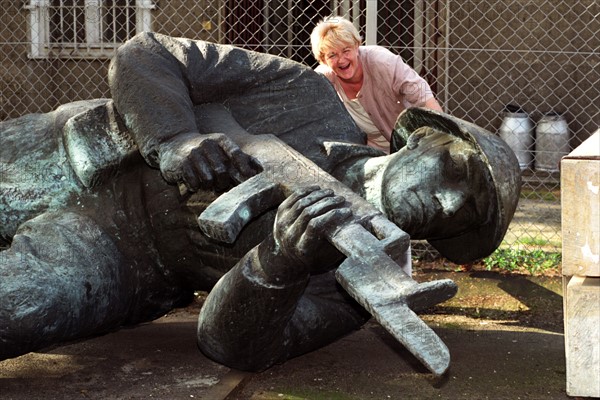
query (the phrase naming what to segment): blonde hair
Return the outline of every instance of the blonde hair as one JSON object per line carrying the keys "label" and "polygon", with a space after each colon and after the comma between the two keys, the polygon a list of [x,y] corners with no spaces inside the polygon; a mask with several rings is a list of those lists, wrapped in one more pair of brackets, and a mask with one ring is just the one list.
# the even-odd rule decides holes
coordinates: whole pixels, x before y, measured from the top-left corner
{"label": "blonde hair", "polygon": [[325,53],[327,49],[337,48],[344,46],[360,46],[362,39],[358,31],[350,21],[342,17],[336,16],[330,16],[321,21],[316,25],[311,34],[311,44],[313,55],[318,62],[324,64],[325,62]]}

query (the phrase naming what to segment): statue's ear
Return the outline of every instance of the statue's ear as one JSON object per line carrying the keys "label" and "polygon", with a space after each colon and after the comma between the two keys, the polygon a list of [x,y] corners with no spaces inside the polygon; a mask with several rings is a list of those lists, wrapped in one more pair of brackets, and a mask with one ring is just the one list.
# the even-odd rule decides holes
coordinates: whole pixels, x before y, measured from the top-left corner
{"label": "statue's ear", "polygon": [[391,136],[390,149],[390,153],[394,153],[401,149],[402,147],[406,146],[407,140],[410,135],[410,133],[403,127],[396,125],[392,132]]}
{"label": "statue's ear", "polygon": [[458,124],[456,119],[447,114],[426,108],[413,107],[405,110],[400,113],[396,121],[391,137],[391,152],[395,152],[406,145],[409,137],[416,130],[422,127],[430,127],[466,140],[471,140],[469,135],[466,135]]}
{"label": "statue's ear", "polygon": [[390,152],[393,153],[399,150],[407,145],[409,138],[414,131],[423,125],[422,120],[413,116],[418,113],[418,109],[410,108],[401,112],[398,117],[391,135],[390,148]]}

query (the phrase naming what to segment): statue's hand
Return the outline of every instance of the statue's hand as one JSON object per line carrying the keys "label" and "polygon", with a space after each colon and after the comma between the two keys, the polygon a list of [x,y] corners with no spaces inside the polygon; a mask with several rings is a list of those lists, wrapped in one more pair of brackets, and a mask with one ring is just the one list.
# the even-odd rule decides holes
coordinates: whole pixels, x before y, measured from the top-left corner
{"label": "statue's hand", "polygon": [[225,134],[217,133],[202,135],[195,133],[181,135],[162,145],[159,156],[160,160],[160,169],[165,180],[170,183],[183,183],[191,192],[200,189],[210,189],[220,191],[225,191],[259,172],[260,168],[256,160],[244,152],[230,139]]}
{"label": "statue's hand", "polygon": [[351,217],[352,213],[348,205],[343,197],[335,195],[332,190],[315,187],[309,187],[295,193],[290,196],[279,206],[274,227],[274,238],[278,251],[293,264],[304,266],[308,272],[320,272],[332,268],[342,259],[342,254],[330,244],[325,235],[334,230]]}

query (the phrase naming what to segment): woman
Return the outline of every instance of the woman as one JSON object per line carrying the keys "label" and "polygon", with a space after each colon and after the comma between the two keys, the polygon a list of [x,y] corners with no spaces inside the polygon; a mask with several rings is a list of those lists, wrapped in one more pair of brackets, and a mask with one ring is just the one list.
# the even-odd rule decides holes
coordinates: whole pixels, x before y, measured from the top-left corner
{"label": "woman", "polygon": [[410,107],[423,107],[442,111],[427,82],[410,67],[402,61],[401,57],[380,46],[361,46],[361,38],[357,30],[351,22],[341,17],[328,17],[316,25],[311,35],[312,52],[320,64],[316,71],[322,73],[331,81],[344,104],[359,128],[367,134],[369,145],[389,153],[391,134],[397,118],[401,111]]}

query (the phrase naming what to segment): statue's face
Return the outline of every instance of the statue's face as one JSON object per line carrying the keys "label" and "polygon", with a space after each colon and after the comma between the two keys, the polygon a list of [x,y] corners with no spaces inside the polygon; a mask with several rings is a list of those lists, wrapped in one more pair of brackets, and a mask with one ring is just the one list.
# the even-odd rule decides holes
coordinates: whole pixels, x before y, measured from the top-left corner
{"label": "statue's face", "polygon": [[406,146],[393,155],[385,171],[382,183],[383,189],[382,204],[388,217],[414,239],[435,239],[455,236],[485,222],[489,211],[488,175],[476,149],[468,142],[451,135],[429,129],[413,134]]}

